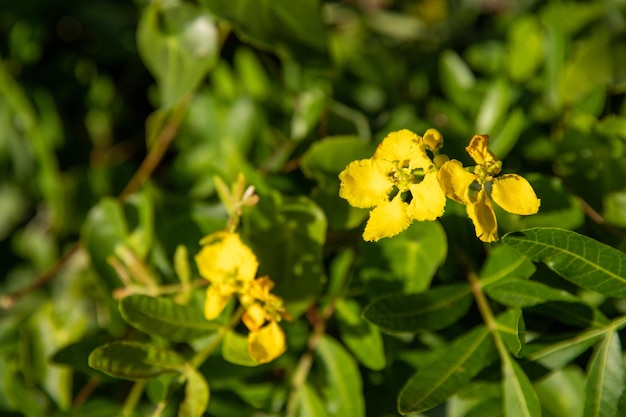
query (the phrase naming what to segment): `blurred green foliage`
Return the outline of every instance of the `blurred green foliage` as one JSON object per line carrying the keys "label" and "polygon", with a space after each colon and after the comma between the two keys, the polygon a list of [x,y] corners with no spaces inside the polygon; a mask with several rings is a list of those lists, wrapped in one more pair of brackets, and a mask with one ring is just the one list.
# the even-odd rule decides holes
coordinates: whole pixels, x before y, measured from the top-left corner
{"label": "blurred green foliage", "polygon": [[[338,1],[300,0],[103,1],[51,3],[27,0],[3,4],[0,26],[0,414],[35,416],[384,416],[413,413],[451,417],[492,416],[609,417],[626,414],[622,339],[626,318],[626,100],[626,3],[622,0],[579,1],[367,0]],[[540,213],[525,218],[496,209],[504,241],[487,246],[478,241],[462,207],[450,200],[439,222],[415,223],[401,235],[375,243],[362,242],[361,232],[367,213],[340,200],[338,174],[351,161],[369,157],[386,133],[405,128],[421,134],[432,126],[443,133],[448,154],[469,163],[463,149],[474,134],[490,134],[492,151],[504,162],[504,172],[517,172],[528,178],[542,201]],[[233,184],[242,172],[261,198],[258,205],[244,208],[240,231],[259,258],[261,274],[270,275],[293,318],[283,323],[289,351],[272,363],[256,366],[245,353],[245,337],[233,331],[218,339],[233,306],[214,324],[201,317],[204,289],[194,286],[199,274],[192,262],[202,237],[225,227],[228,217],[216,189],[215,176]],[[201,353],[216,340],[222,350],[204,359]],[[173,298],[163,288],[182,288]]]}

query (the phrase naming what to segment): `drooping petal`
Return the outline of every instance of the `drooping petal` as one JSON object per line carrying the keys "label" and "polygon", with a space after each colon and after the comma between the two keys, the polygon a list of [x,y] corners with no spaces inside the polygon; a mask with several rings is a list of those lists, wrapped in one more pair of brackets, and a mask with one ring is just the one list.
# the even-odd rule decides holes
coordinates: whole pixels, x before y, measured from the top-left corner
{"label": "drooping petal", "polygon": [[251,331],[257,331],[265,323],[266,317],[265,309],[258,303],[254,302],[246,310],[242,317],[242,320],[246,327]]}
{"label": "drooping petal", "polygon": [[258,330],[249,333],[248,338],[248,351],[256,362],[261,363],[267,363],[279,357],[286,349],[285,336],[281,328],[275,321],[271,321],[270,323]]}
{"label": "drooping petal", "polygon": [[477,178],[475,174],[465,171],[461,162],[455,160],[451,160],[444,163],[438,171],[438,179],[442,189],[447,197],[463,204],[468,204],[469,200],[469,188],[471,185]]}
{"label": "drooping petal", "polygon": [[226,292],[218,285],[211,284],[207,289],[204,307],[204,315],[207,320],[212,320],[218,317],[224,309],[229,301],[233,293]]}
{"label": "drooping petal", "polygon": [[253,280],[256,274],[258,267],[258,261],[251,249],[242,242],[238,234],[227,232],[219,232],[206,238],[202,242],[207,242],[195,257],[196,262],[201,276],[213,283],[219,283],[227,280],[231,280],[244,282]]}
{"label": "drooping petal", "polygon": [[446,197],[439,183],[436,172],[428,172],[420,184],[414,184],[409,187],[412,195],[412,199],[407,210],[409,217],[419,221],[434,220],[443,214],[446,201]]}
{"label": "drooping petal", "polygon": [[[489,135],[475,135],[471,140],[469,145],[465,148],[468,153],[477,164],[486,167],[491,167],[495,165],[498,161],[494,154],[488,149]],[[499,171],[499,169],[491,172],[491,174],[497,174]]]}
{"label": "drooping petal", "polygon": [[408,204],[403,201],[399,193],[392,201],[379,205],[370,212],[370,216],[365,228],[363,235],[364,241],[377,241],[384,237],[391,237],[396,235],[406,229],[411,224],[411,219],[407,213]]}
{"label": "drooping petal", "polygon": [[510,213],[522,215],[528,215],[537,213],[540,205],[540,201],[537,197],[532,187],[527,180],[520,176],[515,174],[508,174],[498,177],[493,181],[492,188],[491,197],[495,203]]}
{"label": "drooping petal", "polygon": [[406,129],[404,129],[388,134],[375,151],[374,155],[374,159],[380,159],[390,161],[399,161],[404,166],[406,161],[410,169],[421,168],[429,168],[433,163],[427,155],[421,138],[414,133]]}
{"label": "drooping petal", "polygon": [[484,188],[477,193],[474,201],[469,203],[466,207],[467,213],[474,225],[476,234],[479,239],[484,242],[492,242],[498,240],[497,220],[490,200]]}
{"label": "drooping petal", "polygon": [[432,151],[440,149],[443,145],[443,137],[437,129],[431,128],[424,133],[423,137],[423,141],[425,146]]}
{"label": "drooping petal", "polygon": [[339,195],[348,201],[353,207],[362,208],[368,208],[373,207],[388,200],[388,195],[393,187],[393,183],[389,176],[393,165],[388,161],[381,161],[373,159],[365,159],[351,162],[339,175],[340,182],[340,190]]}

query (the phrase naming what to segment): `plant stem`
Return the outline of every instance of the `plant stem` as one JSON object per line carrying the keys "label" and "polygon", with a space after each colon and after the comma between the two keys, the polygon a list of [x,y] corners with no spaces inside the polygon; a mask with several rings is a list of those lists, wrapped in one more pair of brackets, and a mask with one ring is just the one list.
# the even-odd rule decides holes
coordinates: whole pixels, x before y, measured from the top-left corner
{"label": "plant stem", "polygon": [[134,410],[140,399],[143,393],[147,380],[137,380],[134,384],[129,394],[126,399],[121,413],[122,417],[132,417],[134,413]]}
{"label": "plant stem", "polygon": [[508,351],[498,330],[498,324],[489,305],[488,301],[483,292],[481,283],[476,274],[472,270],[468,275],[468,279],[470,283],[470,287],[476,301],[479,310],[487,327],[491,333],[499,353],[502,358],[509,355]]}
{"label": "plant stem", "polygon": [[232,330],[239,322],[245,310],[243,306],[239,306],[231,318],[227,325],[223,326],[218,333],[214,339],[202,350],[196,353],[190,362],[191,366],[196,369],[205,361],[220,343],[228,332]]}

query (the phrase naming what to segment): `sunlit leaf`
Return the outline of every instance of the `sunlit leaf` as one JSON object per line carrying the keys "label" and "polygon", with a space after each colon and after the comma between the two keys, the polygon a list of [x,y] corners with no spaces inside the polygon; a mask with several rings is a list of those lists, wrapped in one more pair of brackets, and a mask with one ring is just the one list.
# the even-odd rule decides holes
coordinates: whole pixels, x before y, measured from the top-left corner
{"label": "sunlit leaf", "polygon": [[322,401],[319,395],[309,383],[305,383],[303,387],[300,389],[298,397],[298,417],[326,417],[328,414]]}
{"label": "sunlit leaf", "polygon": [[218,44],[218,36],[215,24],[209,15],[196,6],[189,3],[173,3],[153,2],[144,9],[138,25],[137,36],[138,50],[144,62],[157,81],[161,95],[161,106],[170,107],[186,94],[196,87],[200,81],[217,60]]}
{"label": "sunlit leaf", "polygon": [[259,365],[250,354],[248,350],[248,341],[246,337],[233,331],[229,331],[224,338],[222,346],[222,355],[225,360],[231,363],[242,366],[254,367]]}
{"label": "sunlit leaf", "polygon": [[177,304],[173,300],[163,297],[156,298],[144,295],[133,295],[120,300],[120,310],[122,315],[127,322],[137,328],[147,333],[160,336],[173,341],[186,341],[205,336],[217,329],[217,325],[206,320],[200,308],[189,305],[185,306]]}
{"label": "sunlit leaf", "polygon": [[517,308],[513,308],[499,315],[497,319],[498,326],[497,328],[500,335],[508,349],[513,355],[518,356],[525,343],[526,332],[525,329],[525,323],[523,318],[521,309]]}
{"label": "sunlit leaf", "polygon": [[497,359],[497,354],[488,330],[483,326],[479,326],[457,339],[434,360],[421,369],[408,380],[399,395],[398,402],[398,409],[402,414],[417,413],[429,410],[442,403],[450,396],[466,385],[480,371]]}
{"label": "sunlit leaf", "polygon": [[625,385],[625,368],[620,339],[617,332],[610,332],[605,335],[601,343],[597,345],[590,361],[587,380],[585,389],[586,397],[584,409],[584,417],[612,417],[616,415],[618,404],[623,393]]}
{"label": "sunlit leaf", "polygon": [[502,378],[504,397],[504,408],[506,417],[541,417],[541,405],[537,395],[532,384],[523,370],[517,362],[506,355],[502,360]]}
{"label": "sunlit leaf", "polygon": [[535,272],[536,268],[532,262],[528,258],[517,251],[504,245],[496,247],[490,254],[488,258],[480,272],[480,279],[482,287],[488,290],[490,286],[496,285],[507,280],[516,278],[520,279],[529,278]]}
{"label": "sunlit leaf", "polygon": [[612,297],[621,297],[626,296],[626,254],[618,250],[590,238],[571,231],[552,228],[534,228],[508,234],[503,238],[503,242],[519,251],[534,261],[543,263],[563,277],[584,288],[590,289]]}
{"label": "sunlit leaf", "polygon": [[379,370],[384,368],[386,362],[382,336],[377,327],[372,324],[365,321],[360,315],[361,309],[358,303],[352,300],[342,299],[336,305],[336,317],[338,321],[341,338],[360,363],[366,367],[373,370]]}
{"label": "sunlit leaf", "polygon": [[329,411],[329,415],[339,417],[365,417],[365,408],[362,387],[361,375],[356,363],[349,353],[336,341],[329,336],[325,336],[320,340],[316,351],[324,365],[326,372],[326,381],[328,386],[326,402],[334,405]]}
{"label": "sunlit leaf", "polygon": [[185,397],[180,406],[178,417],[199,417],[203,416],[208,406],[210,393],[208,384],[207,382],[200,372],[192,368],[187,368],[185,371],[186,382],[185,391]]}
{"label": "sunlit leaf", "polygon": [[514,307],[527,308],[533,312],[544,315],[569,324],[588,326],[593,325],[595,318],[594,310],[579,299],[563,290],[555,289],[539,282],[517,279],[500,283],[485,290],[491,298],[503,304]]}
{"label": "sunlit leaf", "polygon": [[89,366],[112,376],[133,380],[151,378],[166,373],[174,373],[182,371],[186,362],[176,352],[147,343],[133,342],[113,342],[96,348],[89,356]]}
{"label": "sunlit leaf", "polygon": [[405,332],[416,332],[422,330],[435,330],[444,328],[454,323],[466,314],[472,304],[469,285],[455,284],[434,288],[419,294],[393,294],[379,298],[365,308],[363,315],[368,321],[380,327],[383,331],[392,333]]}

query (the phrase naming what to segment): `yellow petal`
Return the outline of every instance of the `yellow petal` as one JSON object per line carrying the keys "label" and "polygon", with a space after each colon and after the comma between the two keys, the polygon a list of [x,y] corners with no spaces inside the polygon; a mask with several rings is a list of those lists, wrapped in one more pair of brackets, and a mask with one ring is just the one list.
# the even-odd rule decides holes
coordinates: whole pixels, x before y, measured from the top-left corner
{"label": "yellow petal", "polygon": [[269,324],[258,330],[249,333],[248,338],[248,351],[256,362],[261,363],[267,363],[279,357],[286,349],[285,337],[283,332],[279,325],[273,320]]}
{"label": "yellow petal", "polygon": [[497,221],[491,202],[488,197],[484,188],[477,193],[475,201],[470,203],[466,206],[467,213],[474,225],[476,234],[481,241],[488,242],[492,242],[498,240]]}
{"label": "yellow petal", "polygon": [[224,309],[229,301],[232,295],[232,293],[229,294],[224,292],[218,285],[210,285],[207,289],[205,302],[204,309],[204,315],[207,320],[212,320],[218,317]]}
{"label": "yellow petal", "polygon": [[[465,148],[468,153],[477,164],[484,166],[491,166],[498,161],[494,154],[488,149],[489,135],[475,135],[471,140],[469,145]],[[493,172],[494,175],[498,172]]]}
{"label": "yellow petal", "polygon": [[471,185],[477,178],[475,174],[465,171],[461,163],[456,160],[450,160],[442,165],[438,172],[438,179],[442,189],[447,197],[452,199],[460,203],[467,204],[469,201],[469,188]]}
{"label": "yellow petal", "polygon": [[426,174],[422,182],[418,184],[414,184],[409,187],[412,195],[412,200],[409,205],[407,212],[410,217],[418,221],[433,220],[443,215],[446,199],[445,195],[438,181],[436,172],[431,172]]}
{"label": "yellow petal", "polygon": [[433,128],[429,128],[424,134],[423,139],[424,144],[428,149],[432,150],[436,150],[440,149],[443,145],[443,137],[439,131]]}
{"label": "yellow petal", "polygon": [[515,174],[508,174],[500,176],[493,181],[491,196],[494,202],[507,211],[514,214],[525,215],[536,214],[540,205],[540,201],[537,197],[532,187],[527,180],[520,176]]}
{"label": "yellow petal", "polygon": [[370,212],[370,216],[365,228],[363,235],[363,239],[367,241],[377,241],[384,237],[391,237],[396,235],[407,228],[410,224],[411,220],[407,213],[408,204],[402,201],[399,193],[392,201],[378,206]]}
{"label": "yellow petal", "polygon": [[249,247],[242,242],[238,234],[227,232],[219,232],[204,239],[202,242],[208,242],[202,248],[195,258],[200,274],[206,279],[213,283],[223,282],[227,280],[244,282],[253,280],[256,274],[258,267],[258,262],[256,257]]}
{"label": "yellow petal", "polygon": [[376,150],[374,155],[374,159],[380,159],[390,161],[398,161],[404,166],[408,166],[412,169],[419,168],[427,168],[432,166],[432,162],[427,155],[421,138],[411,131],[405,129],[388,134]]}
{"label": "yellow petal", "polygon": [[339,195],[348,201],[350,205],[359,208],[368,208],[373,207],[388,200],[388,195],[393,187],[393,183],[389,176],[394,165],[387,161],[380,161],[373,159],[352,161],[338,176],[341,182]]}
{"label": "yellow petal", "polygon": [[246,310],[242,317],[243,322],[250,331],[258,331],[265,322],[266,318],[266,314],[264,308],[258,303],[252,303]]}

